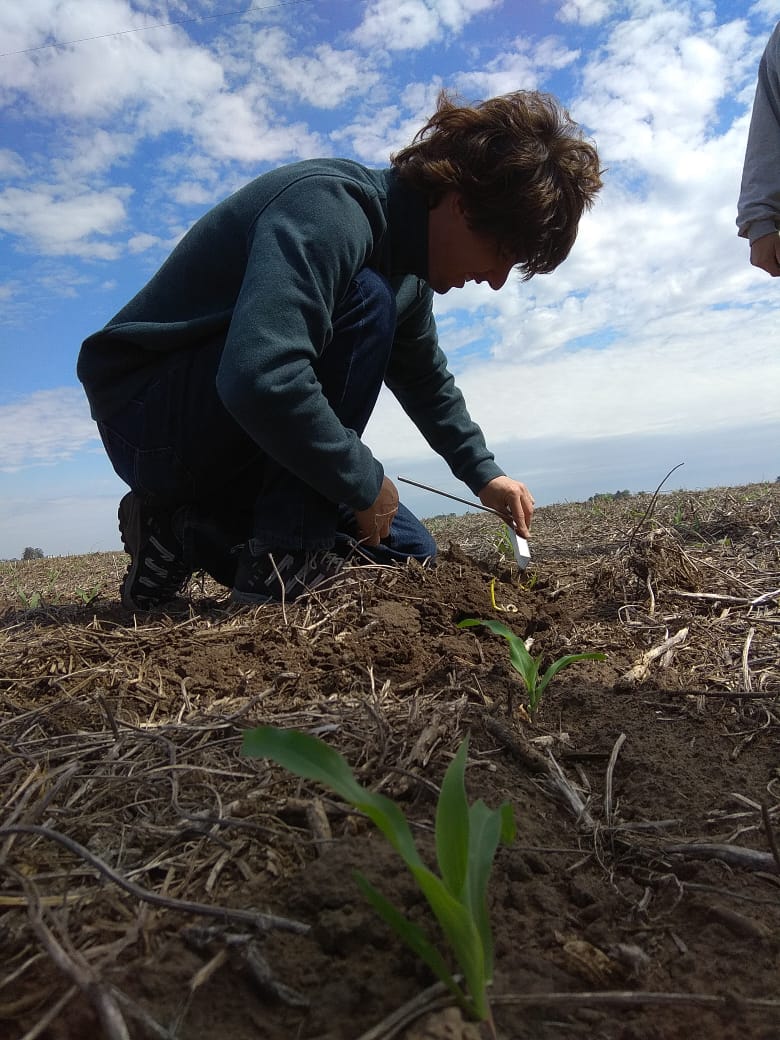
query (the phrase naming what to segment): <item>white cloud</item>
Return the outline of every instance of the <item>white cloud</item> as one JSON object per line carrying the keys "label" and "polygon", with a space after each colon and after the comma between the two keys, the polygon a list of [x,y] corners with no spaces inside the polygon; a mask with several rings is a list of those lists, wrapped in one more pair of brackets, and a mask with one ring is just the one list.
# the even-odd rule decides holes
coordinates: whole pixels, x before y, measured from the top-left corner
{"label": "white cloud", "polygon": [[60,188],[42,185],[33,189],[7,188],[0,193],[0,229],[31,242],[37,248],[50,255],[74,255],[112,259],[118,255],[118,248],[114,243],[92,237],[110,235],[121,227],[125,219],[124,201],[128,194],[128,189],[114,188],[103,191],[84,191],[69,197],[62,197]]}
{"label": "white cloud", "polygon": [[717,29],[695,28],[685,10],[665,8],[650,16],[633,18],[615,26],[603,47],[587,59],[583,72],[582,96],[576,102],[574,116],[589,126],[610,162],[632,163],[641,171],[672,180],[685,179],[696,166],[690,162],[691,155],[714,132],[720,100],[730,98],[743,65],[746,36],[743,26],[731,25]]}
{"label": "white cloud", "polygon": [[158,236],[152,235],[148,233],[140,233],[130,237],[127,244],[130,253],[133,254],[144,252],[152,248],[162,244],[162,239]]}
{"label": "white cloud", "polygon": [[354,41],[364,48],[379,47],[391,50],[418,49],[437,39],[440,32],[440,22],[434,10],[422,0],[373,0],[365,14],[363,22],[353,34]]}
{"label": "white cloud", "polygon": [[780,14],[776,0],[756,0],[751,5],[751,12],[756,14],[763,13],[771,22],[770,28],[776,23]]}
{"label": "white cloud", "polygon": [[65,184],[92,178],[108,172],[117,164],[126,163],[132,156],[138,143],[136,135],[122,132],[114,128],[110,130],[100,127],[95,127],[90,130],[88,147],[86,147],[83,133],[79,129],[62,142],[61,153],[56,155],[47,165],[52,174]]}
{"label": "white cloud", "polygon": [[617,5],[615,0],[564,0],[556,16],[563,22],[577,23],[588,26],[597,24],[609,17]]}
{"label": "white cloud", "polygon": [[191,206],[193,205],[204,206],[211,204],[214,200],[214,195],[213,191],[206,188],[203,184],[193,181],[181,181],[174,185],[172,189],[172,196],[175,202],[183,206]]}
{"label": "white cloud", "polygon": [[[130,124],[142,112],[149,127],[156,128],[188,120],[191,104],[219,90],[223,85],[222,69],[209,52],[190,44],[180,30],[155,31],[134,35],[116,36],[64,48],[53,48],[0,62],[0,89],[24,98],[27,111],[34,107],[43,116],[107,120],[112,114],[119,118],[118,130]],[[79,4],[76,11],[93,11],[97,19],[104,6],[101,1]],[[113,27],[129,15],[117,12]],[[108,3],[106,10],[125,6]]]}
{"label": "white cloud", "polygon": [[190,129],[194,138],[208,154],[224,160],[237,160],[243,162],[276,162],[295,157],[311,149],[318,137],[310,133],[304,124],[287,125],[270,123],[250,99],[239,94],[224,93],[211,98]]}
{"label": "white cloud", "polygon": [[[456,377],[471,411],[494,449],[507,444],[562,439],[571,442],[634,435],[640,438],[662,433],[684,437],[702,430],[721,431],[749,422],[754,426],[777,423],[777,388],[780,384],[780,357],[774,347],[775,314],[752,319],[750,331],[745,329],[743,310],[708,312],[695,324],[658,319],[641,340],[623,340],[605,350],[584,350],[531,360],[503,355],[501,362],[471,361]],[[369,427],[368,440],[380,458],[404,458],[421,462],[431,452],[388,394],[383,396]]]}
{"label": "white cloud", "polygon": [[444,85],[440,77],[436,76],[426,82],[412,82],[407,84],[391,104],[367,106],[356,118],[343,124],[331,133],[331,139],[342,151],[347,150],[368,165],[383,166],[388,164],[389,156],[409,144],[436,108],[438,96]]}
{"label": "white cloud", "polygon": [[0,149],[0,178],[5,179],[17,178],[25,176],[27,172],[27,166],[22,156],[9,149]]}
{"label": "white cloud", "polygon": [[367,4],[362,23],[353,33],[353,40],[362,47],[368,49],[376,47],[392,51],[420,49],[437,40],[446,32],[460,33],[474,16],[497,6],[502,0],[372,0]]}
{"label": "white cloud", "polygon": [[[177,132],[194,141],[207,155],[244,162],[278,161],[312,150],[319,138],[299,122],[288,126],[266,105],[265,96],[270,90],[259,69],[245,69],[245,81],[230,81],[217,55],[191,41],[180,27],[113,36],[71,47],[55,48],[18,56],[0,64],[0,101],[14,99],[16,109],[59,123],[63,118],[74,126],[82,165],[90,161],[96,169],[130,153],[139,141]],[[122,3],[87,0],[78,6],[79,16],[65,34],[55,28],[61,11],[56,5],[50,10],[56,24],[47,28],[58,38],[77,39],[85,25],[93,25],[87,36],[116,30],[117,26],[148,23],[148,19]],[[336,59],[322,54],[319,61],[332,66]],[[322,69],[323,78],[333,79],[333,67]],[[95,139],[95,122],[102,128]],[[31,40],[37,37],[28,25]]]}
{"label": "white cloud", "polygon": [[257,67],[263,70],[272,83],[276,84],[291,98],[322,109],[336,108],[351,98],[363,95],[378,83],[379,77],[372,57],[351,48],[341,49],[324,42],[301,54],[298,41],[277,27],[257,34],[254,43],[254,61]]}
{"label": "white cloud", "polygon": [[64,387],[55,389],[40,390],[7,404],[0,405],[0,472],[13,472],[30,466],[49,465],[69,459],[90,443],[98,439],[97,429],[89,414],[89,409],[82,390],[74,387]]}
{"label": "white cloud", "polygon": [[[569,260],[551,276],[537,278],[525,286],[509,285],[495,300],[493,316],[485,320],[485,328],[500,345],[494,353],[500,361],[519,356],[528,360],[559,353],[583,337],[598,335],[603,343],[630,342],[638,355],[654,348],[645,331],[684,342],[689,328],[695,340],[701,312],[734,299],[744,303],[767,294],[767,286],[756,281],[745,264],[744,245],[735,236],[734,219],[747,118],[740,114],[730,126],[720,126],[719,105],[733,93],[736,72],[747,47],[744,26],[734,23],[695,30],[684,11],[665,10],[652,16],[622,22],[607,34],[603,47],[585,57],[583,95],[571,105],[573,116],[590,125],[607,169],[604,189],[593,213],[583,218],[579,239]],[[460,306],[484,303],[492,294],[484,287],[468,287],[456,302],[452,293],[437,304],[442,314]]]}
{"label": "white cloud", "polygon": [[490,59],[478,70],[462,74],[458,81],[459,89],[469,97],[474,96],[483,99],[520,90],[540,89],[540,82],[553,71],[567,67],[578,59],[579,51],[571,49],[553,38],[546,38],[536,45],[520,37],[513,42],[512,47]]}

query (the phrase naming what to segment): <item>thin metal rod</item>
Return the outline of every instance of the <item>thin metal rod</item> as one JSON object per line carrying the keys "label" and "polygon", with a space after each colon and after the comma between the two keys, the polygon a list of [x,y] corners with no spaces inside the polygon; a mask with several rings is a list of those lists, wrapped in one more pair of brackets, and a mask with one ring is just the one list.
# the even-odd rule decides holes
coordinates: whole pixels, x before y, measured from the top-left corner
{"label": "thin metal rod", "polygon": [[406,483],[461,503],[474,508],[483,510],[499,517],[506,524],[509,514],[503,514],[493,509],[474,502],[463,499],[435,488],[398,475],[397,479],[402,482]]}

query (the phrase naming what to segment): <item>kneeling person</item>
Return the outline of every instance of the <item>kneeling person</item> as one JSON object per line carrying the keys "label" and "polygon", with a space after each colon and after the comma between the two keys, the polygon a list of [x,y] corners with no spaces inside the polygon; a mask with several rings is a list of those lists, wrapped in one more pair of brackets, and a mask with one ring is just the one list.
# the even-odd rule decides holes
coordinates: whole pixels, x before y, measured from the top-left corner
{"label": "kneeling person", "polygon": [[418,519],[399,502],[397,489],[361,438],[384,381],[427,440],[484,505],[501,513],[526,538],[534,507],[530,490],[499,468],[454,381],[438,343],[432,297],[473,280],[500,289],[515,266],[524,278],[553,270],[566,258],[575,240],[581,214],[592,204],[601,185],[597,152],[552,97],[534,92],[519,92],[468,106],[441,95],[437,111],[409,145],[379,171],[341,159],[306,160],[257,177],[203,216],[188,232],[153,278],[105,327],[84,341],[77,366],[108,456],[130,491],[119,505],[120,532],[131,559],[122,589],[122,604],[131,609],[150,609],[174,598],[194,570],[204,570],[232,589],[233,601],[251,604],[292,599],[331,580],[351,554],[382,563],[433,557],[436,543]]}

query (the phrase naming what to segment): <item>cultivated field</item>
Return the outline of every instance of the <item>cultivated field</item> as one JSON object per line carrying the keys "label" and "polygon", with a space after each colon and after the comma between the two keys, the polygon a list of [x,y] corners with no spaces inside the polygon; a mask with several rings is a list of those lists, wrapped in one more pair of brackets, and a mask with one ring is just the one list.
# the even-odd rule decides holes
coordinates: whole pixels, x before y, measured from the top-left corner
{"label": "cultivated field", "polygon": [[[433,930],[428,909],[397,855],[367,821],[324,788],[240,753],[243,731],[262,723],[308,730],[343,752],[362,783],[399,801],[426,857],[432,859],[435,803],[445,768],[469,732],[468,796],[514,806],[517,840],[499,850],[488,894],[497,954],[491,999],[499,1039],[611,1040],[778,1040],[780,1018],[780,483],[546,506],[535,518],[531,567],[521,575],[506,555],[491,516],[439,517],[428,522],[443,550],[436,569],[348,568],[340,588],[297,605],[234,612],[218,585],[196,579],[175,611],[132,616],[117,601],[125,556],[110,554],[0,564],[0,1037],[15,1040],[158,1038],[185,1040],[454,1040],[489,1036],[488,1028],[465,1023],[431,976],[368,908],[352,876],[357,868],[422,927]],[[526,640],[545,666],[562,655],[602,650],[607,660],[574,664],[553,679],[533,716],[504,638],[456,623],[466,617],[500,620]]]}

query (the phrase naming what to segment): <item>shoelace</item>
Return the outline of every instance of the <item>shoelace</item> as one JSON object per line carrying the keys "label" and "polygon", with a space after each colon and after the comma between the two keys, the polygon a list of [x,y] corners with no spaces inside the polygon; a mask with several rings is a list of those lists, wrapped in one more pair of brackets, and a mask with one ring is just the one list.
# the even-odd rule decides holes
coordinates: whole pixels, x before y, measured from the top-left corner
{"label": "shoelace", "polygon": [[[138,583],[148,588],[156,589],[163,588],[167,585],[178,587],[186,575],[184,564],[155,537],[151,535],[149,542],[159,555],[159,560],[149,555],[144,557],[143,565],[145,571],[150,571],[154,578],[147,573],[141,573],[138,578]],[[155,576],[158,580],[154,580]]]}
{"label": "shoelace", "polygon": [[346,562],[346,557],[330,550],[323,550],[319,555],[319,565],[322,565],[340,570]]}
{"label": "shoelace", "polygon": [[318,553],[314,553],[296,576],[297,580],[307,588],[313,589],[325,581],[336,576],[341,570],[345,562],[345,558],[329,550],[324,550]]}
{"label": "shoelace", "polygon": [[[296,590],[299,585],[312,590],[324,581],[336,575],[345,562],[344,557],[329,550],[306,553],[304,561],[290,577],[284,577],[284,570],[292,563],[296,562],[293,556],[287,555],[276,565],[281,578],[282,576],[285,593],[289,594]],[[269,586],[272,582],[272,577],[265,582]]]}

